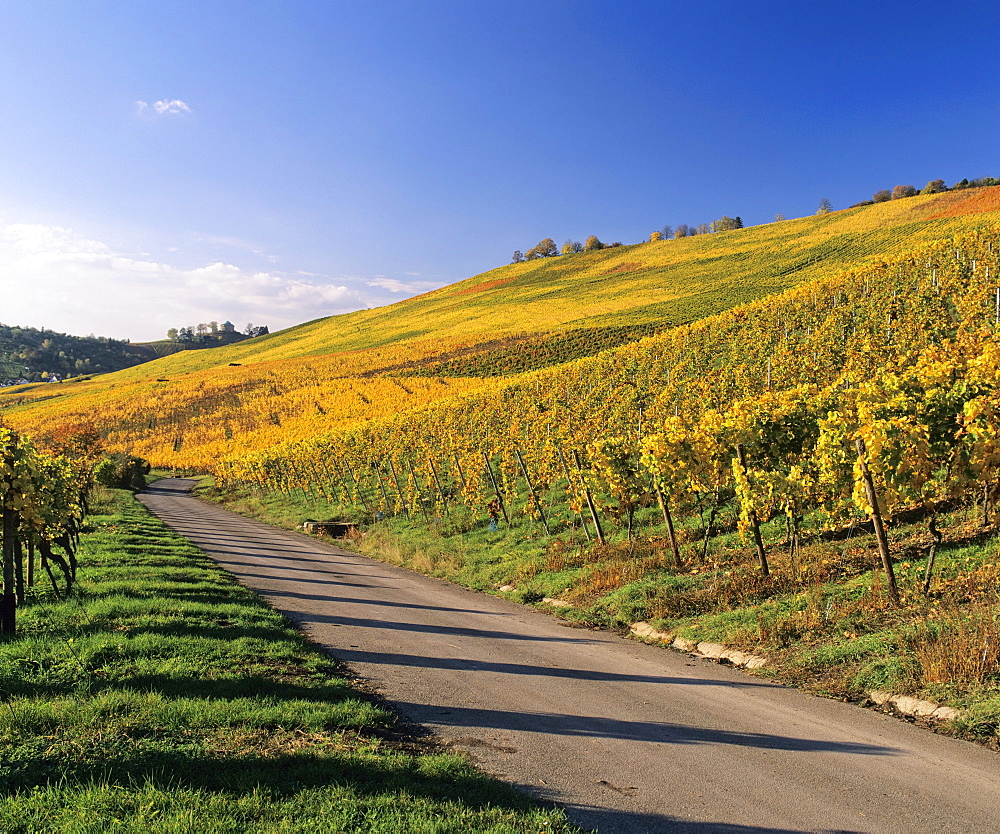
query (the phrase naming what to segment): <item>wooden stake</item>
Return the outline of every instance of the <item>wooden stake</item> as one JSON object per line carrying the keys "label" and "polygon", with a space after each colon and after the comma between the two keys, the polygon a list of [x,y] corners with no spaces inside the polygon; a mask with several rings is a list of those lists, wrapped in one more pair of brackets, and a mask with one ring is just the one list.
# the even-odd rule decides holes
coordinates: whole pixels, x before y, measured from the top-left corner
{"label": "wooden stake", "polygon": [[[585,499],[594,524],[598,540],[603,545],[606,541],[605,536],[589,489],[584,481],[584,489]],[[582,474],[582,466],[580,456],[578,451],[574,449],[573,454],[575,463],[578,473]]]}
{"label": "wooden stake", "polygon": [[382,494],[387,515],[388,514],[393,514],[388,494],[383,480],[380,473],[380,464],[376,461],[372,461],[372,466]]}
{"label": "wooden stake", "polygon": [[361,485],[357,478],[355,476],[349,463],[345,458],[344,464],[355,486],[357,492],[367,513],[373,515],[372,511]]}
{"label": "wooden stake", "polygon": [[511,523],[507,511],[506,506],[500,491],[488,457],[485,452],[482,453],[486,469],[493,487],[494,493],[508,528],[511,529]]}
{"label": "wooden stake", "polygon": [[705,529],[701,558],[702,563],[706,562],[711,534],[715,520],[721,501],[721,490],[718,485],[715,490],[715,500],[710,510],[708,523]]}
{"label": "wooden stake", "polygon": [[[577,503],[579,502],[579,496],[573,481],[564,455],[561,447],[557,445],[556,448],[564,473],[570,488]],[[575,514],[578,519],[588,542],[592,540],[583,515],[579,511],[575,511]]]}
{"label": "wooden stake", "polygon": [[676,567],[680,568],[682,564],[672,518],[668,506],[660,489],[657,487],[655,491],[664,521],[666,523],[671,546],[673,553]]}
{"label": "wooden stake", "polygon": [[[0,598],[0,634],[14,635],[16,631],[15,562],[16,556],[16,539],[19,525],[17,512],[6,505],[13,503],[13,481],[5,478],[0,484],[0,506],[2,506],[2,568],[3,592]],[[12,434],[12,446],[6,450],[5,464],[9,472],[14,471],[13,447],[18,441],[18,435]]]}
{"label": "wooden stake", "polygon": [[15,593],[17,606],[23,606],[25,602],[25,582],[22,544],[18,535],[15,535],[14,540]]}
{"label": "wooden stake", "polygon": [[888,543],[881,513],[878,506],[877,495],[874,484],[866,459],[866,450],[863,438],[858,437],[856,441],[856,448],[859,465],[865,485],[867,497],[872,510],[871,517],[875,530],[880,556],[887,580],[887,587],[891,601],[896,606],[900,606],[900,599],[890,555]]}
{"label": "wooden stake", "polygon": [[417,492],[417,502],[427,523],[430,523],[430,519],[427,512],[424,502],[420,494],[419,482],[418,482],[412,463],[408,461],[408,466],[410,474]]}
{"label": "wooden stake", "polygon": [[447,498],[443,490],[435,467],[432,459],[428,459],[429,467],[439,494],[440,494],[445,515],[450,516]]}
{"label": "wooden stake", "polygon": [[[759,565],[764,576],[769,576],[769,567],[760,531],[758,517],[755,509],[750,509],[748,514],[758,559]],[[736,449],[739,462],[745,473],[747,469],[745,449],[744,444],[736,444]]]}
{"label": "wooden stake", "polygon": [[401,506],[406,517],[410,517],[408,508],[403,491],[400,486],[399,480],[397,475],[391,458],[388,458],[388,464],[400,501]]}
{"label": "wooden stake", "polygon": [[929,592],[936,551],[941,543],[943,537],[941,532],[936,528],[936,518],[932,517],[929,522],[929,529],[933,537],[933,541],[929,549],[923,585],[923,592],[926,596]]}
{"label": "wooden stake", "polygon": [[457,471],[458,472],[463,492],[467,489],[467,482],[460,461],[459,456],[456,452],[454,455],[454,460]]}
{"label": "wooden stake", "polygon": [[531,498],[541,520],[544,529],[547,535],[551,534],[545,515],[530,478],[527,468],[520,450],[516,448],[514,451],[525,479]]}
{"label": "wooden stake", "polygon": [[[14,566],[16,553],[15,546],[18,524],[16,510],[4,508],[2,512],[2,527],[3,533],[2,554],[3,593],[0,597],[0,634],[14,635],[16,631],[16,621],[15,570]],[[5,503],[12,490],[9,482],[4,482],[1,497]]]}

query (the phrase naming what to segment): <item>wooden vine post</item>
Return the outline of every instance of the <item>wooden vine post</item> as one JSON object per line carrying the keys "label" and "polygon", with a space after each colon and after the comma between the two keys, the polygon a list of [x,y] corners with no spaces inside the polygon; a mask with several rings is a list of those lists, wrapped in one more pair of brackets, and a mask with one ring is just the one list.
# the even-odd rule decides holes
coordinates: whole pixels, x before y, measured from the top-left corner
{"label": "wooden vine post", "polygon": [[[760,530],[759,520],[755,509],[751,508],[748,514],[748,516],[758,558],[758,562],[762,573],[765,577],[769,575],[769,568]],[[745,473],[747,471],[746,456],[744,444],[740,443],[736,445],[736,451],[740,465]]]}
{"label": "wooden vine post", "polygon": [[387,491],[381,474],[379,461],[372,460],[372,467],[379,485],[383,497],[386,514],[394,516]]}
{"label": "wooden vine post", "polygon": [[23,549],[21,541],[15,529],[14,544],[15,589],[16,605],[22,607],[25,603],[26,590],[25,583]]}
{"label": "wooden vine post", "polygon": [[371,508],[360,483],[354,473],[352,468],[346,458],[344,461],[344,465],[350,477],[353,482],[358,495],[367,513],[373,515]]}
{"label": "wooden vine post", "polygon": [[515,448],[515,453],[526,482],[533,503],[542,523],[543,528],[548,536],[551,532],[548,523],[534,487],[531,481],[528,470],[520,450]]}
{"label": "wooden vine post", "polygon": [[511,524],[503,498],[500,491],[488,457],[484,451],[483,456],[485,467],[490,479],[494,492],[498,504],[508,528],[510,528]]}
{"label": "wooden vine post", "polygon": [[339,501],[339,492],[333,482],[333,478],[325,459],[322,457],[318,457],[318,464],[323,476],[320,488],[327,498],[328,503],[333,503],[334,500]]}
{"label": "wooden vine post", "polygon": [[871,518],[875,531],[882,564],[886,574],[888,592],[890,599],[895,606],[900,606],[900,598],[889,551],[888,542],[881,513],[878,506],[877,495],[872,477],[866,459],[866,448],[863,438],[858,437],[855,443],[859,465],[864,483],[869,504],[871,508]]}
{"label": "wooden vine post", "polygon": [[429,467],[438,492],[441,498],[445,516],[450,516],[450,513],[446,495],[443,489],[435,466],[433,460],[429,458],[428,461]]}
{"label": "wooden vine post", "polygon": [[[599,542],[604,545],[606,540],[589,487],[584,482],[584,493],[586,502],[593,521]],[[573,452],[574,461],[578,472],[582,472],[582,465],[580,456],[578,451],[574,449]]]}
{"label": "wooden vine post", "polygon": [[416,493],[416,501],[423,514],[426,523],[430,524],[430,519],[423,499],[420,492],[420,487],[412,462],[408,461],[408,466],[411,478],[413,482]]}
{"label": "wooden vine post", "polygon": [[35,550],[33,542],[29,537],[27,544],[27,584],[29,588],[35,586]]}
{"label": "wooden vine post", "polygon": [[453,456],[456,469],[458,473],[461,485],[464,492],[468,487],[459,456],[456,452]]}
{"label": "wooden vine post", "polygon": [[[563,470],[569,486],[573,493],[575,502],[578,504],[579,498],[564,455],[561,447],[557,445],[556,448]],[[579,521],[585,535],[587,542],[591,541],[591,536],[583,515],[578,511],[574,512]]]}
{"label": "wooden vine post", "polygon": [[[3,506],[3,593],[0,599],[0,634],[14,635],[16,630],[15,621],[16,600],[15,583],[16,540],[18,524],[16,511]],[[5,483],[3,488],[5,502],[11,492],[9,483]]]}
{"label": "wooden vine post", "polygon": [[936,517],[932,516],[928,526],[933,539],[932,543],[929,547],[923,585],[923,592],[926,596],[929,593],[936,552],[942,541],[943,537],[942,533],[936,528]]}
{"label": "wooden vine post", "polygon": [[661,490],[656,486],[655,492],[660,509],[667,528],[676,567],[681,567],[682,563],[671,513]]}
{"label": "wooden vine post", "polygon": [[[16,558],[16,542],[18,527],[17,511],[13,509],[13,475],[14,469],[13,448],[8,448],[4,457],[4,464],[9,473],[0,482],[0,505],[2,505],[2,567],[3,591],[0,601],[0,634],[14,635],[16,630],[15,562]],[[17,435],[13,435],[13,442],[16,442]]]}
{"label": "wooden vine post", "polygon": [[406,500],[391,458],[391,456],[388,460],[389,469],[399,497],[401,506],[405,515],[409,519],[410,516]]}

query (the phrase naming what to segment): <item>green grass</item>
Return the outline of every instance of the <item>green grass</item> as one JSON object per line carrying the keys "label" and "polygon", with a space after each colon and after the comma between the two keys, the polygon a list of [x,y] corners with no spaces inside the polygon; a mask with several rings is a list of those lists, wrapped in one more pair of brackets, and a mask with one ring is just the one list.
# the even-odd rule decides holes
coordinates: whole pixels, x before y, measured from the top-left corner
{"label": "green grass", "polygon": [[103,492],[82,542],[79,593],[72,599],[56,602],[38,588],[19,614],[19,634],[0,643],[0,831],[301,831],[430,832],[571,830],[561,812],[539,808],[506,786],[479,773],[464,760],[406,736],[389,710],[352,688],[333,663],[248,590],[231,580],[190,544],[169,532],[124,492]]}

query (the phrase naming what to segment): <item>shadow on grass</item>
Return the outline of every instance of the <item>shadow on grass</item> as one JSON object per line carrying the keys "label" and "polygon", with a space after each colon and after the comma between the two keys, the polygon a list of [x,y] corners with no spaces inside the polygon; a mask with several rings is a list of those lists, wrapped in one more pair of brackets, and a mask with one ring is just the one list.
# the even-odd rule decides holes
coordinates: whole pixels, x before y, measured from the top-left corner
{"label": "shadow on grass", "polygon": [[[310,685],[278,680],[263,674],[207,680],[186,676],[172,676],[164,674],[137,674],[126,677],[82,677],[74,679],[10,680],[0,679],[0,693],[7,698],[25,698],[85,695],[92,696],[111,691],[150,692],[169,698],[183,698],[213,700],[257,699],[294,700],[336,704],[346,701],[371,701],[369,696],[351,687],[347,678],[328,678],[322,683],[317,682]],[[289,669],[286,675],[292,680],[310,678],[310,673]]]}
{"label": "shadow on grass", "polygon": [[349,753],[334,750],[268,755],[253,754],[237,756],[219,755],[193,744],[186,747],[151,749],[138,740],[115,738],[104,744],[94,744],[82,757],[70,751],[46,755],[30,751],[0,763],[0,796],[10,796],[40,786],[97,783],[130,789],[150,784],[168,791],[179,787],[230,793],[247,793],[259,789],[280,800],[310,788],[341,787],[360,797],[384,796],[421,797],[457,803],[469,808],[499,807],[526,809],[529,800],[512,789],[453,760],[422,767],[420,760],[404,755]]}
{"label": "shadow on grass", "polygon": [[226,605],[251,601],[258,604],[260,600],[254,592],[247,590],[245,596],[239,595],[239,586],[235,589],[220,584],[217,590],[195,590],[191,589],[169,590],[151,586],[144,590],[130,589],[125,585],[121,587],[110,587],[97,593],[92,593],[85,587],[79,597],[85,600],[91,599],[97,601],[107,597],[118,596],[139,600],[175,600],[182,603],[195,603]]}

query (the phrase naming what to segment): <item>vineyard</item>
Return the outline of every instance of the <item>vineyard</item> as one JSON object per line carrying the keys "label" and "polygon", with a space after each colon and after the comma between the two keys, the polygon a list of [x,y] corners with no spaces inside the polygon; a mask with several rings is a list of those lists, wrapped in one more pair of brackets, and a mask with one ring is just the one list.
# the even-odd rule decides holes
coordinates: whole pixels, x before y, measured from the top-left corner
{"label": "vineyard", "polygon": [[[734,231],[511,264],[395,305],[321,320],[230,347],[185,352],[118,373],[59,385],[23,386],[0,391],[0,413],[14,427],[40,437],[67,421],[96,420],[111,450],[138,453],[156,465],[214,471],[223,458],[311,438],[497,386],[497,379],[572,363],[611,349],[623,364],[642,360],[642,349],[628,345],[658,332],[652,344],[669,345],[668,331],[687,322],[691,351],[721,350],[715,361],[725,363],[742,350],[726,345],[726,310],[829,276],[874,256],[895,256],[924,243],[1000,219],[1000,187],[919,197]],[[671,397],[653,366],[639,382],[657,398]],[[677,365],[677,379],[684,377],[684,363],[705,361],[689,356]],[[685,396],[696,399],[694,384]]]}
{"label": "vineyard", "polygon": [[3,594],[0,598],[0,634],[13,634],[16,629],[16,608],[24,604],[36,583],[36,560],[47,576],[57,597],[68,595],[72,590],[77,570],[76,549],[92,474],[88,465],[39,452],[32,443],[9,429],[0,426],[0,506],[2,510],[2,549]]}
{"label": "vineyard", "polygon": [[[371,512],[444,514],[450,501],[480,508],[491,502],[527,497],[527,510],[549,528],[538,493],[558,490],[575,514],[597,493],[609,511],[626,518],[641,501],[657,500],[669,527],[669,506],[737,495],[745,530],[780,511],[793,520],[809,509],[820,506],[834,526],[859,513],[888,512],[978,489],[993,479],[994,451],[992,446],[998,295],[997,231],[971,234],[809,284],[784,294],[590,358],[516,378],[409,412],[259,453],[231,457],[221,462],[220,478],[270,489],[308,488]],[[863,472],[871,473],[871,494]]]}

